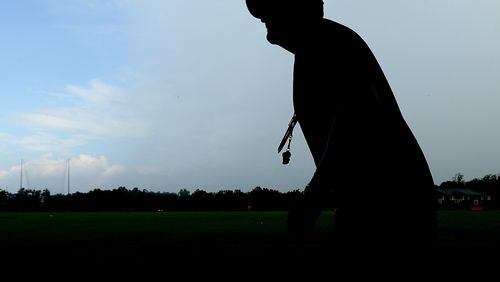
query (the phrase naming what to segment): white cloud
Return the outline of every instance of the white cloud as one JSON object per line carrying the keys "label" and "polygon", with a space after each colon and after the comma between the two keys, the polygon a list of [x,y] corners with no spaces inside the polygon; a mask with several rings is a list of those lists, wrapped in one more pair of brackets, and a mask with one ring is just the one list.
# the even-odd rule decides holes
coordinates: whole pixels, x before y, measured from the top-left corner
{"label": "white cloud", "polygon": [[6,170],[0,170],[0,179],[2,179],[2,180],[12,176],[12,175],[17,174],[18,174],[20,170],[20,166],[13,166]]}
{"label": "white cloud", "polygon": [[108,106],[113,106],[118,103],[127,103],[127,94],[123,90],[118,87],[101,82],[100,80],[95,79],[90,81],[88,87],[84,87],[77,85],[68,84],[65,88],[66,92],[71,95],[77,98],[81,99],[81,102],[86,102],[93,106],[105,107]]}
{"label": "white cloud", "polygon": [[78,133],[78,135],[88,135],[96,137],[143,137],[149,134],[149,127],[147,122],[141,117],[141,113],[134,110],[134,106],[129,101],[130,95],[118,87],[96,80],[92,80],[87,87],[69,84],[65,88],[65,93],[59,95],[59,99],[64,99],[66,103],[72,103],[72,106],[39,110],[34,112],[24,113],[20,115],[20,119],[29,127],[36,130],[51,131],[55,133],[61,132]]}
{"label": "white cloud", "polygon": [[92,174],[97,176],[101,178],[105,178],[114,177],[123,173],[126,172],[126,167],[122,165],[110,164],[106,156],[95,157],[90,155],[81,154],[76,158],[70,160],[71,166],[72,171],[80,171],[81,174]]}
{"label": "white cloud", "polygon": [[19,154],[18,149],[25,149],[46,154],[56,154],[64,156],[72,155],[72,150],[82,146],[93,140],[97,139],[89,135],[82,135],[78,134],[66,136],[60,136],[45,132],[36,132],[31,135],[17,135],[0,133],[0,148],[4,154]]}
{"label": "white cloud", "polygon": [[34,151],[46,153],[61,152],[66,154],[73,149],[83,145],[90,141],[94,139],[94,138],[87,135],[74,135],[67,138],[63,138],[52,134],[44,133],[39,133],[35,135],[21,137],[18,142],[23,146],[28,149]]}
{"label": "white cloud", "polygon": [[[82,154],[70,160],[71,172],[74,176],[91,175],[98,178],[104,178],[113,177],[123,173],[127,170],[124,165],[116,164],[111,164],[106,156],[100,156],[98,157],[90,155]],[[52,158],[51,153],[36,159],[25,161],[23,165],[23,170],[31,171],[29,173],[31,177],[54,177],[59,176],[67,170],[67,159],[59,158]],[[0,170],[0,179],[4,179],[20,172],[20,165],[15,165],[5,170]]]}
{"label": "white cloud", "polygon": [[80,108],[69,108],[31,113],[22,114],[21,118],[28,126],[38,130],[58,131],[74,133],[78,132],[95,136],[114,137],[143,137],[147,135],[149,131],[145,122],[129,117],[121,117],[115,116],[110,113],[106,113],[95,111],[90,112]]}
{"label": "white cloud", "polygon": [[108,23],[100,24],[92,24],[89,23],[85,24],[60,24],[55,26],[55,28],[73,32],[84,35],[91,35],[103,37],[106,36],[112,36],[122,32],[122,27],[117,24]]}
{"label": "white cloud", "polygon": [[[92,188],[106,186],[112,186],[116,183],[120,183],[122,177],[128,172],[127,166],[110,162],[106,156],[95,156],[82,154],[78,156],[70,159],[71,183],[72,190],[86,191]],[[63,192],[67,184],[67,159],[61,158],[53,158],[52,154],[48,154],[39,158],[25,161],[23,165],[23,188],[40,189],[48,188],[54,192]],[[21,165],[19,164],[0,171],[0,180],[4,183],[10,184],[10,187],[19,187],[19,181]]]}

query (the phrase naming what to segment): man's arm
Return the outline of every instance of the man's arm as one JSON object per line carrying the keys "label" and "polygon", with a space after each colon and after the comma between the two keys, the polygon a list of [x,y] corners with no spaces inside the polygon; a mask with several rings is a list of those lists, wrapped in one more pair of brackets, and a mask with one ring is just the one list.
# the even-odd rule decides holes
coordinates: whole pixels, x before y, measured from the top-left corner
{"label": "man's arm", "polygon": [[311,180],[304,190],[304,198],[294,204],[288,214],[288,229],[290,232],[299,234],[310,231],[313,227],[316,220],[321,213],[327,200],[331,200],[327,193],[331,192],[333,187],[327,179],[331,177],[335,177],[328,168],[330,165],[331,160],[334,156],[333,144],[335,127],[335,118],[330,127],[330,131],[328,139],[328,144],[326,147],[320,162]]}
{"label": "man's arm", "polygon": [[335,134],[335,125],[337,117],[336,115],[332,120],[325,149],[322,156],[320,161],[314,173],[312,178],[306,187],[304,191],[306,200],[321,202],[325,197],[328,192],[333,192],[335,188],[333,184],[332,178],[336,177],[334,171],[331,170],[334,166],[333,162],[335,159],[335,152],[337,149],[334,144]]}

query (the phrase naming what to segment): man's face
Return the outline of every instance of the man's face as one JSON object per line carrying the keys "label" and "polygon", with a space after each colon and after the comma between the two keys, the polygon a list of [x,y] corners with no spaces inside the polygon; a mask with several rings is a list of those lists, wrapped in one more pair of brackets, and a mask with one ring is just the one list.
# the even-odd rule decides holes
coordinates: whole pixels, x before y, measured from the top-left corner
{"label": "man's face", "polygon": [[266,19],[264,18],[260,20],[266,25],[267,31],[267,40],[272,44],[283,46],[289,46],[295,42],[299,32],[296,22],[292,18],[280,17],[273,17],[272,19],[270,18]]}
{"label": "man's face", "polygon": [[246,0],[247,6],[250,12],[254,17],[258,18],[266,25],[267,31],[267,40],[272,44],[278,45],[290,51],[297,50],[298,46],[307,35],[311,24],[323,18],[323,1],[319,0]]}

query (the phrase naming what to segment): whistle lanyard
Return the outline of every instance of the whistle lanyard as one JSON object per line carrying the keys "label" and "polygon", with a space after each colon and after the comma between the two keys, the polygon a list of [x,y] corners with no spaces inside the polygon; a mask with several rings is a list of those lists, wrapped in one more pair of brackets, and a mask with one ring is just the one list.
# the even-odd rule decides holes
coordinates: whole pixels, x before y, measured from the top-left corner
{"label": "whistle lanyard", "polygon": [[290,122],[287,130],[278,148],[278,152],[279,154],[288,140],[288,143],[287,150],[282,154],[283,158],[283,164],[285,165],[289,164],[291,156],[290,148],[293,135],[293,130],[297,122],[297,119],[295,114],[294,114]]}
{"label": "whistle lanyard", "polygon": [[291,120],[290,120],[288,128],[278,148],[278,152],[279,154],[282,150],[287,141],[288,141],[287,151],[288,150],[289,152],[293,135],[293,130],[297,122],[297,118],[295,112],[294,114]]}

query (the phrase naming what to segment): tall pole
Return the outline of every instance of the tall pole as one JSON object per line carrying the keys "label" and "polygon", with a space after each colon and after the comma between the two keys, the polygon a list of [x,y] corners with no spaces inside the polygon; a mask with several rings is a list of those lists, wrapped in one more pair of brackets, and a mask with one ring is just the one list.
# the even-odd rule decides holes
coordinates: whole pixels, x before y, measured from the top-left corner
{"label": "tall pole", "polygon": [[21,160],[21,165],[20,180],[20,189],[22,189],[22,185],[23,175],[22,176],[23,172],[23,160]]}
{"label": "tall pole", "polygon": [[68,174],[68,186],[67,188],[68,192],[68,196],[70,193],[70,159],[67,160]]}

